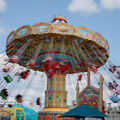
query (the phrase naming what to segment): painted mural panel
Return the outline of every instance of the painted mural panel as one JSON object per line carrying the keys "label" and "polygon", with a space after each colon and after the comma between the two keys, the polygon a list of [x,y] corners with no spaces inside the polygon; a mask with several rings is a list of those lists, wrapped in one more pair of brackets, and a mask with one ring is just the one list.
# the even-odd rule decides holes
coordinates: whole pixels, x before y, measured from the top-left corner
{"label": "painted mural panel", "polygon": [[103,39],[99,36],[96,36],[96,39],[97,43],[101,45],[102,47],[103,43]]}
{"label": "painted mural panel", "polygon": [[81,105],[82,104],[86,104],[95,108],[98,108],[98,102],[99,92],[94,89],[90,87],[88,87],[84,92],[83,91],[81,95],[80,93],[79,100],[79,104]]}
{"label": "painted mural panel", "polygon": [[80,29],[79,32],[80,36],[87,38],[91,37],[90,36],[90,33],[86,30],[84,29]]}
{"label": "painted mural panel", "polygon": [[19,30],[17,34],[19,36],[23,36],[27,34],[28,30],[27,28],[22,28],[24,29]]}
{"label": "painted mural panel", "polygon": [[16,112],[14,108],[5,108],[1,109],[0,107],[0,116],[1,120],[14,120],[16,115]]}
{"label": "painted mural panel", "polygon": [[95,33],[94,36],[96,42],[100,45],[104,47],[105,47],[105,43],[104,45],[105,41],[103,37],[100,33]]}
{"label": "painted mural panel", "polygon": [[45,33],[50,32],[50,27],[52,26],[48,23],[39,23],[32,26],[32,33],[37,34]]}
{"label": "painted mural panel", "polygon": [[58,29],[58,32],[65,33],[67,33],[71,30],[65,26],[60,26],[56,29]]}
{"label": "painted mural panel", "polygon": [[53,32],[57,33],[68,34],[72,34],[73,33],[73,29],[74,27],[69,25],[61,24],[58,24],[54,25],[54,27]]}
{"label": "painted mural panel", "polygon": [[48,28],[46,25],[38,25],[40,26],[36,26],[35,31],[37,33],[46,32]]}

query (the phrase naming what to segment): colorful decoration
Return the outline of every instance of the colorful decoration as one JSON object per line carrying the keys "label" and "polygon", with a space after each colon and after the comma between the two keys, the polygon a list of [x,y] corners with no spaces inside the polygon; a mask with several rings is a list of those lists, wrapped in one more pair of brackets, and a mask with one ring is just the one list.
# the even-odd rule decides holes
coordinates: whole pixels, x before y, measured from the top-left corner
{"label": "colorful decoration", "polygon": [[48,28],[48,27],[44,25],[40,25],[36,27],[36,33],[46,32]]}
{"label": "colorful decoration", "polygon": [[96,88],[92,86],[87,86],[79,95],[79,104],[81,105],[82,104],[86,104],[95,108],[98,108],[99,103],[98,102],[99,93],[99,89]]}
{"label": "colorful decoration", "polygon": [[103,83],[104,79],[102,75],[100,77],[100,86],[99,90],[100,88],[99,97],[99,108],[98,106],[99,111],[103,112],[102,111],[103,101]]}
{"label": "colorful decoration", "polygon": [[84,29],[80,29],[79,32],[80,35],[86,38],[89,38],[90,35],[88,31]]}
{"label": "colorful decoration", "polygon": [[4,108],[0,108],[0,116],[1,120],[38,120],[38,116],[37,118],[38,114],[38,113],[33,110],[26,107],[25,106],[16,104],[17,105],[12,105],[9,107]]}
{"label": "colorful decoration", "polygon": [[[90,49],[98,48],[99,46],[101,54],[103,53],[107,55],[106,61],[107,59],[109,56],[108,49],[108,45],[104,39],[100,34],[94,33],[88,29],[84,27],[75,27],[69,24],[68,25],[65,17],[64,19],[61,15],[57,17],[55,16],[52,21],[52,24],[46,23],[39,23],[32,26],[24,26],[20,28],[13,33],[13,31],[10,35],[11,37],[12,38],[8,37],[7,42],[7,48],[6,52],[9,57],[13,56],[14,55],[20,56],[18,61],[16,62],[19,64],[25,67],[32,68],[32,69],[46,72],[48,78],[47,81],[47,89],[45,93],[45,106],[40,114],[44,117],[46,115],[42,112],[45,111],[49,114],[43,119],[52,119],[55,114],[56,110],[57,111],[57,115],[64,112],[69,110],[67,107],[67,99],[66,82],[65,78],[67,73],[72,73],[85,72],[92,66],[91,68],[93,72],[96,72],[99,67],[105,64],[106,60],[102,62],[101,63],[99,59],[95,59],[93,61],[89,61],[89,54],[94,58],[94,53],[95,52]],[[88,86],[81,92],[79,97],[80,101],[79,102],[80,104],[85,103],[95,107],[96,108],[98,108],[98,103],[99,89],[95,88],[94,87],[90,85],[90,73],[89,75],[88,82]],[[17,97],[16,95],[16,99],[20,104],[22,101],[22,96],[18,95]],[[20,74],[23,79],[27,79],[25,78],[30,74],[28,73],[23,72],[25,73]],[[14,44],[13,48],[9,48],[9,47]],[[95,67],[93,67],[94,62],[95,63],[96,63]]]}
{"label": "colorful decoration", "polygon": [[87,28],[83,27],[74,27],[68,24],[64,24],[68,21],[65,20],[67,19],[60,16],[59,17],[55,17],[52,22],[53,23],[57,23],[55,24],[41,23],[33,25],[32,27],[28,26],[24,26],[18,29],[17,31],[11,32],[7,39],[7,45],[12,43],[10,42],[14,41],[17,37],[22,37],[28,35],[36,34],[41,33],[60,33],[65,34],[76,35],[79,37],[77,38],[82,37],[85,42],[87,38],[89,41],[94,43],[95,42],[106,49],[108,53],[109,49],[109,47],[107,41],[101,36],[102,35],[98,33],[94,33]]}
{"label": "colorful decoration", "polygon": [[120,100],[120,94],[116,92],[117,93],[113,93],[115,94],[111,97],[110,96],[111,101],[115,102],[113,103],[118,103]]}

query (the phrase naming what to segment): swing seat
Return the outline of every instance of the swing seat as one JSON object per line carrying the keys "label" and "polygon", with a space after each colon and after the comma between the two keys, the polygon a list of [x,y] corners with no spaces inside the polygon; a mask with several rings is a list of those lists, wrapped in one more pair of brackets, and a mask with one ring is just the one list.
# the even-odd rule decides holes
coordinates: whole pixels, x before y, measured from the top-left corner
{"label": "swing seat", "polygon": [[40,98],[37,98],[36,105],[40,105],[41,106]]}
{"label": "swing seat", "polygon": [[4,99],[6,99],[8,97],[3,93],[1,91],[0,96]]}
{"label": "swing seat", "polygon": [[91,71],[96,73],[98,70],[96,67],[92,66],[91,67]]}
{"label": "swing seat", "polygon": [[7,73],[8,72],[10,71],[10,68],[3,68],[3,72]]}
{"label": "swing seat", "polygon": [[22,99],[15,98],[15,99],[18,103],[22,103]]}
{"label": "swing seat", "polygon": [[15,55],[13,56],[9,59],[9,62],[13,63],[17,63],[18,59],[18,56]]}
{"label": "swing seat", "polygon": [[19,59],[12,58],[8,61],[12,63],[17,63],[17,60]]}
{"label": "swing seat", "polygon": [[120,98],[117,96],[114,95],[110,98],[112,102],[117,103],[120,101]]}
{"label": "swing seat", "polygon": [[22,97],[22,95],[18,94],[15,98],[15,99],[18,103],[22,103],[23,102]]}
{"label": "swing seat", "polygon": [[84,61],[80,63],[82,64],[80,65],[85,66],[86,64],[86,62]]}
{"label": "swing seat", "polygon": [[30,73],[23,73],[21,77],[21,78],[26,79],[29,74]]}
{"label": "swing seat", "polygon": [[114,66],[110,65],[109,71],[113,73],[116,71],[116,67],[118,66]]}
{"label": "swing seat", "polygon": [[115,72],[115,70],[110,68],[109,71],[113,73]]}
{"label": "swing seat", "polygon": [[82,74],[80,74],[78,78],[78,81],[81,81],[82,77]]}
{"label": "swing seat", "polygon": [[13,81],[13,80],[10,75],[6,75],[4,78],[7,83],[9,83]]}
{"label": "swing seat", "polygon": [[28,63],[29,68],[30,67],[34,67],[36,63],[35,61],[32,61]]}

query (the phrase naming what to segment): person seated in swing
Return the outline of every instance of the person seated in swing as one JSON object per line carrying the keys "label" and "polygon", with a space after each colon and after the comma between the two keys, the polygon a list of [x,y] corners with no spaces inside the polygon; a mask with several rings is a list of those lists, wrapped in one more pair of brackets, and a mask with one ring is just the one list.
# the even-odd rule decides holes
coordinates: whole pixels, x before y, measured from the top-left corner
{"label": "person seated in swing", "polygon": [[81,81],[82,77],[82,75],[81,73],[78,77],[78,81]]}
{"label": "person seated in swing", "polygon": [[0,97],[1,95],[3,99],[6,99],[8,96],[8,90],[6,89],[2,89],[0,93]]}
{"label": "person seated in swing", "polygon": [[110,63],[110,66],[109,71],[113,73],[116,71],[116,67],[118,66],[112,65]]}
{"label": "person seated in swing", "polygon": [[115,89],[114,85],[110,82],[108,82],[108,88],[111,90]]}
{"label": "person seated in swing", "polygon": [[95,73],[98,71],[98,68],[94,66],[90,66],[90,70]]}
{"label": "person seated in swing", "polygon": [[113,83],[114,87],[118,88],[119,86],[116,81],[113,81]]}
{"label": "person seated in swing", "polygon": [[117,92],[115,92],[111,98],[110,97],[111,101],[113,101],[114,103],[118,103],[120,100],[120,94]]}
{"label": "person seated in swing", "polygon": [[117,71],[117,79],[120,79],[120,71]]}
{"label": "person seated in swing", "polygon": [[9,71],[13,68],[13,64],[9,63],[6,63],[5,65],[4,63],[3,72],[8,73],[6,72],[11,72]]}
{"label": "person seated in swing", "polygon": [[15,62],[16,64],[19,58],[17,55],[13,55],[13,56],[9,58],[9,62],[13,63],[14,64]]}
{"label": "person seated in swing", "polygon": [[20,76],[20,78],[26,79],[26,78],[29,74],[30,73],[30,69],[27,70],[22,72],[20,72],[15,74],[16,76]]}
{"label": "person seated in swing", "polygon": [[10,71],[10,70],[9,66],[8,68],[3,68],[3,72],[5,72],[6,73]]}
{"label": "person seated in swing", "polygon": [[41,99],[39,98],[37,98],[36,104],[41,106]]}
{"label": "person seated in swing", "polygon": [[22,95],[18,94],[15,98],[15,99],[18,103],[22,103],[23,101],[22,97],[24,97]]}

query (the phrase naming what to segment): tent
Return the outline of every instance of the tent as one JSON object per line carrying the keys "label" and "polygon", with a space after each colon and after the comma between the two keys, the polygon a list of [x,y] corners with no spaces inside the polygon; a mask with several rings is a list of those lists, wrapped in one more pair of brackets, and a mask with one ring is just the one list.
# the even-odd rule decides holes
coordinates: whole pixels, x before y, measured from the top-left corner
{"label": "tent", "polygon": [[63,114],[62,113],[60,117],[68,117],[79,118],[77,119],[82,118],[87,118],[85,117],[90,118],[100,118],[104,119],[104,117],[110,117],[104,114],[98,110],[85,104],[81,104],[83,105],[80,105]]}
{"label": "tent", "polygon": [[[38,120],[38,113],[35,111],[24,106],[16,104],[16,105],[11,106],[14,108],[14,107],[17,108],[22,108],[24,111],[26,116],[26,120]],[[16,115],[19,115],[19,112],[16,111]]]}

